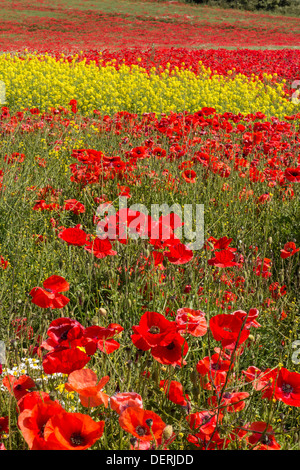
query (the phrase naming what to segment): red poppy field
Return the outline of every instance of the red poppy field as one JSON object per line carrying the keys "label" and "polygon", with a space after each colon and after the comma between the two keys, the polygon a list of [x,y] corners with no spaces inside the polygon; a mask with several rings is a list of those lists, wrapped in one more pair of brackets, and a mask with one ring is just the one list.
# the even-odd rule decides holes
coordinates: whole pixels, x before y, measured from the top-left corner
{"label": "red poppy field", "polygon": [[[300,160],[299,49],[299,18],[216,9],[177,2],[130,2],[118,0],[115,4],[92,2],[17,2],[15,15],[8,1],[2,1],[0,73],[0,414],[0,450],[196,451],[203,450],[300,450],[300,368],[299,289],[300,217],[299,200]],[[6,96],[1,103],[1,82]]]}

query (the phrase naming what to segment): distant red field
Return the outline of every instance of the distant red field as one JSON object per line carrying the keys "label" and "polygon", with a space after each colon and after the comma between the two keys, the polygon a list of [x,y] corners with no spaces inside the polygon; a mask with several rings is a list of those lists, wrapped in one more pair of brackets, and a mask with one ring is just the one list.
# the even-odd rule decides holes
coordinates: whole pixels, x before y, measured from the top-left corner
{"label": "distant red field", "polygon": [[132,2],[119,0],[110,3],[106,1],[84,2],[51,2],[47,0],[43,2],[25,0],[12,3],[6,0],[1,0],[1,51],[25,49],[42,51],[57,50],[68,52],[93,49],[118,49],[126,47],[183,47],[192,49],[217,47],[236,48],[298,48],[300,43],[300,26],[298,18],[293,18],[231,10],[226,10],[195,6],[177,2]]}

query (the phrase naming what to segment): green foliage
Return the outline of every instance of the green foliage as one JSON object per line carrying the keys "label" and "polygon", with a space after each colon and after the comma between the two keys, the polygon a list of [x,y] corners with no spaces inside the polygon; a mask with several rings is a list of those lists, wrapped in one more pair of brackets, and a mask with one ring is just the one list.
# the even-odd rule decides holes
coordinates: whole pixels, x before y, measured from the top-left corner
{"label": "green foliage", "polygon": [[192,3],[201,4],[207,4],[213,6],[217,6],[248,10],[251,11],[260,10],[273,11],[279,8],[292,7],[294,3],[292,0],[193,0]]}

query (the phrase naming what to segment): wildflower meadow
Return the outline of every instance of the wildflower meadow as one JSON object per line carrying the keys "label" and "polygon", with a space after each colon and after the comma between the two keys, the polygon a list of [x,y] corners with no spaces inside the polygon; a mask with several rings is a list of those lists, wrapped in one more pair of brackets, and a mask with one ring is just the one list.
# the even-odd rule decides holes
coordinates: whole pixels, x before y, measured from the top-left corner
{"label": "wildflower meadow", "polygon": [[[160,451],[165,457],[179,451],[185,463],[200,450],[300,450],[300,268],[300,191],[300,17],[274,11],[252,11],[188,2],[143,0],[85,1],[60,0],[0,2],[0,450],[85,450],[110,451],[107,463],[117,464],[117,452],[135,456]],[[176,459],[159,463],[180,464]]]}

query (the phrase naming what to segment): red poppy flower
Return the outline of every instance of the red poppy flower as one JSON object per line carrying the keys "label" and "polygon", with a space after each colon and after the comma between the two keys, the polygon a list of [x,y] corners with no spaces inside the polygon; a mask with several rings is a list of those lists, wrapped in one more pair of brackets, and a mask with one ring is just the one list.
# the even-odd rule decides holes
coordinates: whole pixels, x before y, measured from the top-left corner
{"label": "red poppy flower", "polygon": [[251,308],[248,313],[244,311],[240,310],[233,312],[232,315],[236,316],[236,317],[241,319],[244,323],[245,318],[246,319],[245,328],[249,329],[251,326],[255,328],[257,328],[261,326],[256,320],[259,314],[259,310],[255,308]]}
{"label": "red poppy flower", "polygon": [[2,433],[8,433],[9,431],[9,421],[8,416],[4,416],[6,417],[0,417],[0,440],[1,438]]}
{"label": "red poppy flower", "polygon": [[295,253],[299,252],[300,248],[296,248],[296,244],[293,242],[289,242],[285,244],[283,249],[281,250],[280,251],[280,257],[284,259],[294,255]]}
{"label": "red poppy flower", "polygon": [[83,369],[75,370],[69,374],[68,378],[68,382],[65,384],[65,388],[69,391],[73,391],[78,392],[81,403],[84,407],[95,407],[99,406],[103,404],[107,409],[109,398],[109,396],[105,393],[101,391],[109,380],[109,376],[104,376],[98,383],[98,379],[96,373],[90,369]]}
{"label": "red poppy flower", "polygon": [[162,346],[169,345],[176,333],[176,323],[167,319],[161,314],[157,312],[150,312],[146,311],[142,316],[140,320],[139,325],[133,326],[133,330],[135,335],[139,335],[146,344],[147,349],[160,345]]}
{"label": "red poppy flower", "polygon": [[[249,397],[249,393],[247,392],[225,392],[222,396],[222,400],[221,400],[220,404],[221,405],[223,410],[223,405],[225,410],[230,413],[238,412],[244,409],[246,405],[245,400]],[[210,403],[214,406],[218,406],[218,399],[216,396],[212,396],[210,400],[209,398],[209,403]]]}
{"label": "red poppy flower", "polygon": [[143,159],[148,157],[149,156],[147,147],[143,146],[139,146],[141,147],[136,147],[130,150],[130,157],[134,159]]}
{"label": "red poppy flower", "polygon": [[286,294],[286,285],[282,286],[280,286],[278,282],[274,282],[269,286],[269,290],[273,299],[277,300],[281,297]]}
{"label": "red poppy flower", "polygon": [[34,391],[26,393],[19,401],[18,399],[18,412],[20,413],[26,409],[31,409],[38,403],[44,403],[48,402],[53,403],[53,402],[58,403],[60,402],[51,400],[50,396],[48,393],[41,390],[37,390],[39,391]]}
{"label": "red poppy flower", "polygon": [[26,408],[20,414],[18,418],[18,425],[24,438],[28,445],[30,450],[52,450],[52,447],[45,439],[44,431],[46,424],[51,417],[63,411],[62,407],[59,403],[50,401],[44,402],[38,402],[31,408]]}
{"label": "red poppy flower", "polygon": [[124,329],[119,324],[118,326],[119,328],[114,327],[114,323],[107,326],[109,327],[91,326],[86,328],[84,333],[84,337],[92,340],[96,344],[98,349],[107,354],[110,354],[116,350],[119,349],[120,345],[113,337]]}
{"label": "red poppy flower", "polygon": [[168,257],[169,262],[175,265],[178,265],[185,264],[192,260],[193,256],[193,251],[188,248],[185,244],[181,243],[178,243],[175,239],[174,244],[173,244],[169,246],[169,251],[164,251],[164,255],[167,259]]}
{"label": "red poppy flower", "polygon": [[48,338],[41,345],[41,347],[48,350],[52,350],[58,346],[69,346],[73,340],[78,339],[82,337],[85,330],[84,328],[77,320],[66,317],[62,317],[52,321],[49,326],[47,332]]}
{"label": "red poppy flower", "polygon": [[199,310],[195,310],[188,308],[182,308],[177,310],[177,314],[175,320],[177,324],[177,330],[181,333],[188,333],[196,337],[200,337],[205,335],[207,331],[207,325],[206,321],[204,317],[205,313]]}
{"label": "red poppy flower", "polygon": [[253,388],[258,391],[262,391],[262,398],[272,399],[274,396],[274,391],[275,385],[277,378],[279,372],[277,368],[273,369],[268,368],[263,371],[251,365],[246,371],[243,371],[247,381],[252,383]]}
{"label": "red poppy flower", "polygon": [[285,179],[291,182],[300,182],[300,167],[296,167],[298,168],[286,168],[284,172]]}
{"label": "red poppy flower", "polygon": [[71,99],[69,103],[70,107],[71,105],[71,110],[73,113],[77,113],[77,100],[73,99]]}
{"label": "red poppy flower", "polygon": [[84,246],[87,242],[87,235],[84,231],[77,227],[71,227],[63,230],[58,234],[58,237],[63,240],[70,245],[80,246]]}
{"label": "red poppy flower", "polygon": [[151,155],[155,157],[156,158],[164,158],[166,155],[166,150],[161,148],[162,147],[154,147],[151,151]]}
{"label": "red poppy flower", "polygon": [[275,387],[275,392],[274,397],[279,400],[290,406],[300,407],[300,373],[290,371],[285,368],[280,368]]}
{"label": "red poppy flower", "polygon": [[49,374],[60,373],[69,374],[75,370],[81,369],[89,362],[90,358],[84,351],[77,347],[72,348],[64,347],[58,347],[45,355],[42,363],[45,374]]}
{"label": "red poppy flower", "polygon": [[195,183],[197,175],[195,171],[190,169],[188,169],[181,173],[182,178],[188,183]]}
{"label": "red poppy flower", "polygon": [[228,441],[227,439],[221,438],[218,432],[214,432],[214,434],[206,436],[206,435],[200,432],[200,433],[193,434],[195,435],[189,434],[187,437],[187,441],[191,443],[201,450],[223,450],[227,447]]}
{"label": "red poppy flower", "polygon": [[228,250],[236,251],[236,249],[234,248],[229,248],[229,246],[233,239],[225,236],[218,239],[212,239],[212,242],[214,246],[214,250],[225,250],[230,249]]}
{"label": "red poppy flower", "polygon": [[32,209],[35,210],[45,210],[50,211],[59,210],[60,207],[58,203],[52,203],[48,204],[44,201],[46,200],[38,200]]}
{"label": "red poppy flower", "polygon": [[[274,432],[272,427],[266,423],[262,421],[257,421],[259,422],[254,422],[245,426],[247,428],[247,434],[245,438],[247,442],[251,445],[251,449],[256,450],[280,450],[280,445],[276,442]],[[249,436],[248,432],[252,432]]]}
{"label": "red poppy flower", "polygon": [[0,257],[0,265],[3,270],[7,269],[8,265],[8,261],[3,258],[5,257],[1,256]]}
{"label": "red poppy flower", "polygon": [[231,349],[238,345],[242,344],[248,337],[250,333],[249,329],[243,328],[243,321],[237,316],[230,314],[218,314],[210,319],[210,328],[213,336],[216,341],[221,341],[223,348]]}
{"label": "red poppy flower", "polygon": [[172,240],[176,240],[177,244],[181,241],[175,237],[174,230],[178,228],[183,226],[184,224],[178,214],[172,212],[166,215],[161,215],[158,220],[151,219],[151,217],[148,218],[148,234],[150,237],[149,243],[160,246],[159,241],[170,241],[172,245],[176,242]]}
{"label": "red poppy flower", "polygon": [[193,413],[186,417],[186,421],[187,420],[191,429],[197,433],[197,436],[204,440],[205,440],[214,433],[217,425],[218,421],[222,421],[222,415],[221,411],[217,417],[217,412],[205,410],[200,412]]}
{"label": "red poppy flower", "polygon": [[143,409],[143,404],[142,397],[138,394],[134,392],[124,392],[122,393],[118,393],[110,397],[110,406],[112,410],[116,411],[119,415],[128,408],[130,407],[134,407]]}
{"label": "red poppy flower", "polygon": [[59,292],[64,292],[69,290],[69,284],[62,276],[52,275],[43,282],[43,288],[39,287],[35,287],[29,292],[32,297],[32,303],[40,307],[45,308],[61,308],[65,306],[70,300]]}
{"label": "red poppy flower", "polygon": [[235,261],[235,256],[233,252],[229,250],[226,249],[215,252],[215,257],[208,260],[208,264],[214,266],[221,268],[224,268],[233,266],[237,266],[239,264]]}
{"label": "red poppy flower", "polygon": [[168,399],[169,400],[176,404],[180,405],[181,406],[187,406],[190,400],[188,395],[184,393],[182,384],[180,382],[173,380],[170,381],[166,380],[161,380],[160,383],[160,388],[162,388]]}
{"label": "red poppy flower", "polygon": [[21,153],[15,152],[14,152],[10,155],[12,156],[5,155],[4,157],[4,161],[9,164],[16,163],[21,163],[24,161],[25,157],[25,155]]}
{"label": "red poppy flower", "polygon": [[105,424],[104,421],[95,422],[89,415],[78,413],[71,413],[64,412],[53,415],[47,422],[44,429],[44,435],[46,440],[51,446],[52,450],[84,450],[91,447],[96,441],[100,439],[103,434]]}
{"label": "red poppy flower", "polygon": [[230,361],[227,359],[222,359],[220,355],[221,354],[213,354],[210,358],[207,356],[197,362],[196,368],[197,372],[202,376],[204,376],[208,374],[214,376],[214,375],[223,373],[225,376],[230,366]]}
{"label": "red poppy flower", "polygon": [[76,215],[80,214],[85,212],[85,206],[80,202],[75,199],[69,199],[65,201],[63,208],[64,210],[73,212]]}
{"label": "red poppy flower", "polygon": [[11,395],[15,396],[16,400],[19,401],[23,396],[27,394],[29,390],[36,387],[34,380],[30,377],[26,375],[22,375],[18,378],[12,375],[9,374],[5,376],[4,377],[2,381],[3,386],[7,388]]}
{"label": "red poppy flower", "polygon": [[266,258],[262,259],[258,258],[255,260],[255,264],[253,268],[253,272],[258,276],[262,276],[264,278],[269,278],[271,275],[270,269],[271,269],[272,262],[270,259]]}
{"label": "red poppy flower", "polygon": [[179,333],[174,336],[172,340],[168,345],[164,346],[160,345],[155,347],[152,347],[151,352],[152,355],[155,360],[162,364],[169,365],[177,366],[181,367],[182,365],[186,365],[186,361],[182,358],[187,354],[188,350],[188,343]]}
{"label": "red poppy flower", "polygon": [[142,441],[150,441],[154,439],[160,439],[164,430],[166,425],[158,415],[152,411],[142,409],[138,407],[129,407],[121,413],[119,419],[119,423],[122,429],[131,434]]}
{"label": "red poppy flower", "polygon": [[97,258],[101,259],[106,257],[107,256],[112,256],[117,255],[117,252],[112,249],[112,245],[110,241],[106,238],[107,239],[102,239],[96,238],[95,240],[91,242],[86,244],[87,245],[83,248],[87,251],[91,253]]}

